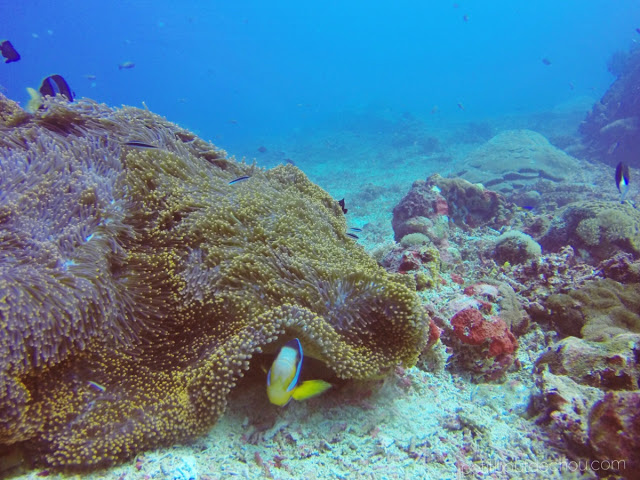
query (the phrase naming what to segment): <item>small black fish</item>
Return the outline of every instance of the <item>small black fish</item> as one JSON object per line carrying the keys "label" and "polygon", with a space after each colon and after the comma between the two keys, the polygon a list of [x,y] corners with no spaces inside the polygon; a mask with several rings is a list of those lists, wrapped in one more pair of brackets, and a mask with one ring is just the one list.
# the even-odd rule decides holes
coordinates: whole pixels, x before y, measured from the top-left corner
{"label": "small black fish", "polygon": [[19,54],[15,49],[9,40],[0,41],[0,51],[3,57],[5,57],[5,63],[17,62],[21,58]]}
{"label": "small black fish", "polygon": [[261,146],[256,150],[259,150],[257,151],[261,153],[265,153],[267,152],[267,148],[263,146]]}
{"label": "small black fish", "polygon": [[296,165],[294,161],[289,158],[285,158],[284,161],[287,165],[288,164],[295,166]]}
{"label": "small black fish", "polygon": [[123,143],[123,145],[142,149],[157,149],[158,147],[153,145],[142,142],[136,141],[129,141],[131,142],[127,142]]}
{"label": "small black fish", "polygon": [[615,177],[616,185],[618,189],[621,194],[620,202],[624,204],[624,199],[629,190],[630,179],[629,167],[625,164],[621,162],[616,166]]}
{"label": "small black fish", "polygon": [[59,94],[65,97],[68,101],[72,102],[74,97],[73,93],[65,79],[59,75],[55,74],[45,78],[42,82],[39,90],[42,96],[49,96],[53,97]]}
{"label": "small black fish", "polygon": [[228,184],[231,185],[248,180],[251,177],[246,175],[237,178],[229,182]]}
{"label": "small black fish", "polygon": [[360,228],[354,227],[350,227],[349,230],[357,232],[362,232],[362,229]]}
{"label": "small black fish", "polygon": [[542,63],[547,66],[551,65],[551,61],[547,58],[546,57],[542,59]]}
{"label": "small black fish", "polygon": [[342,210],[343,214],[347,214],[348,209],[345,208],[345,202],[344,198],[340,200],[339,199],[338,203]]}
{"label": "small black fish", "polygon": [[346,235],[352,238],[357,240],[358,239],[360,238],[356,235],[352,233],[347,232]]}

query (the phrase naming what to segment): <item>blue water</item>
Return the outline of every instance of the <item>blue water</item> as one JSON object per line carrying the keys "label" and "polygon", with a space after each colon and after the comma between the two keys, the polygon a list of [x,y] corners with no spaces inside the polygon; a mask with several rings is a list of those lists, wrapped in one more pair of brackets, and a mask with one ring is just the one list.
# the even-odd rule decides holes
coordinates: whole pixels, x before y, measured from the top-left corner
{"label": "blue water", "polygon": [[[25,86],[37,87],[43,77],[54,73],[63,74],[79,98],[85,96],[114,106],[143,104],[235,154],[254,152],[265,140],[321,125],[347,112],[364,110],[408,112],[417,117],[433,120],[432,110],[437,106],[437,121],[470,120],[495,115],[544,111],[583,95],[599,98],[614,79],[605,65],[613,51],[628,49],[633,41],[640,41],[640,2],[633,0],[444,1],[301,1],[117,1],[72,0],[63,2],[29,0],[21,2],[0,0],[0,37],[10,39],[22,56],[22,61],[0,66],[0,83],[6,90],[6,95],[24,104],[28,97]],[[136,63],[133,69],[117,69],[125,60]]]}

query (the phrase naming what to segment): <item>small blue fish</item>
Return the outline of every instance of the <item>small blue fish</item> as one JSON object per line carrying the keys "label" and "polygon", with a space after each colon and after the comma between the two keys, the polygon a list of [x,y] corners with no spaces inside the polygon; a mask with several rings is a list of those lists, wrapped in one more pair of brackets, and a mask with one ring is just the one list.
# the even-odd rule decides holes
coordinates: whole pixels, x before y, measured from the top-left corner
{"label": "small blue fish", "polygon": [[303,354],[302,345],[297,337],[284,345],[280,351],[267,375],[267,392],[270,402],[279,406],[285,406],[292,398],[299,401],[307,399],[322,393],[332,386],[331,384],[322,380],[313,380],[305,381],[299,384],[303,358]]}
{"label": "small blue fish", "polygon": [[247,175],[236,178],[228,183],[230,185],[231,185],[245,181],[249,179],[251,177]]}
{"label": "small blue fish", "polygon": [[350,227],[349,230],[356,232],[361,232],[364,231],[360,228],[354,227]]}
{"label": "small blue fish", "polygon": [[346,235],[352,238],[357,240],[358,239],[360,238],[356,235],[352,233],[348,232],[347,231]]}

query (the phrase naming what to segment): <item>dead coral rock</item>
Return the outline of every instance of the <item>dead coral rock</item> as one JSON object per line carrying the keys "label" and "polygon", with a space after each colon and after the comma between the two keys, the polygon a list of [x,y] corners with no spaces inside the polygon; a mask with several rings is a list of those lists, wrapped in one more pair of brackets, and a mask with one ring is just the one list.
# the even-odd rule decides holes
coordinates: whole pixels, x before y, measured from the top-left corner
{"label": "dead coral rock", "polygon": [[640,350],[640,334],[623,334],[603,342],[595,342],[573,337],[566,337],[540,356],[536,363],[536,368],[546,365],[551,373],[558,375],[567,375],[580,384],[587,385],[604,390],[634,390],[640,388],[640,366],[637,355]]}
{"label": "dead coral rock", "polygon": [[597,458],[603,462],[611,465],[611,470],[616,471],[625,478],[636,479],[640,478],[640,417],[640,391],[633,392],[608,392],[592,409],[589,415],[589,440]]}
{"label": "dead coral rock", "polygon": [[602,272],[589,264],[580,261],[571,247],[567,246],[557,253],[547,253],[526,263],[512,266],[509,272],[514,288],[520,296],[526,299],[524,306],[531,315],[541,319],[548,319],[548,315],[543,314],[541,307],[547,297],[552,294],[569,291],[577,288],[594,279],[602,277]]}
{"label": "dead coral rock", "polygon": [[597,267],[604,272],[605,277],[623,283],[640,283],[640,260],[634,260],[633,255],[629,253],[619,253],[614,256],[601,262]]}
{"label": "dead coral rock", "polygon": [[453,219],[453,224],[461,228],[473,228],[484,226],[498,228],[507,224],[513,216],[516,208],[497,193],[459,178],[448,179],[436,174],[423,181],[416,181],[409,192],[394,209],[392,223],[396,241],[400,241],[405,235],[418,232],[426,235],[437,245],[447,238],[450,226],[448,221]]}
{"label": "dead coral rock", "polygon": [[640,349],[640,334],[623,334],[601,342],[590,341],[573,337],[567,337],[544,352],[537,361],[534,372],[537,385],[541,393],[541,400],[545,415],[540,420],[565,441],[570,449],[579,455],[593,457],[594,451],[598,459],[630,459],[623,448],[619,451],[623,456],[612,455],[611,447],[618,446],[615,432],[637,423],[637,408],[631,416],[625,405],[619,410],[621,404],[614,399],[630,399],[638,395],[640,372],[638,353]]}
{"label": "dead coral rock", "polygon": [[[423,290],[427,288],[435,288],[440,281],[440,273],[441,263],[439,251],[435,247],[425,244],[405,245],[404,242],[391,248],[379,262],[387,271],[396,273],[412,275],[418,285],[418,290]],[[419,236],[421,234],[411,234],[405,237]]]}
{"label": "dead coral rock", "polygon": [[545,137],[531,130],[509,130],[500,133],[474,151],[465,159],[463,172],[459,176],[472,183],[481,183],[486,187],[501,193],[511,200],[517,197],[521,201],[520,206],[537,206],[546,199],[523,194],[527,191],[534,191],[563,189],[569,184],[575,182],[586,182],[585,170],[578,160],[551,145]]}
{"label": "dead coral rock", "polygon": [[536,384],[541,393],[541,400],[544,414],[537,422],[543,424],[572,450],[581,455],[590,455],[588,424],[589,413],[593,405],[604,396],[604,392],[594,387],[583,385],[564,375],[556,375],[550,372],[547,365],[542,365],[536,372]]}
{"label": "dead coral rock", "polygon": [[622,252],[632,254],[634,258],[640,258],[640,211],[629,204],[621,204],[617,202],[595,201],[585,201],[571,204],[564,208],[560,214],[554,218],[549,229],[539,241],[543,248],[547,251],[555,252],[567,245],[571,246],[594,264]]}
{"label": "dead coral rock", "polygon": [[[0,124],[0,294],[0,445],[22,444],[33,461],[52,467],[92,469],[125,460],[144,450],[186,440],[206,432],[225,410],[228,394],[249,367],[253,354],[276,349],[291,337],[299,337],[307,353],[322,361],[341,378],[379,378],[400,364],[413,365],[429,339],[429,320],[406,276],[387,273],[346,235],[346,220],[336,201],[290,164],[266,171],[229,159],[224,152],[150,112],[133,108],[113,109],[87,101],[69,104],[51,100],[19,127]],[[127,145],[128,141],[145,142],[158,148],[143,150]],[[230,184],[230,180],[247,175],[248,181]],[[0,96],[0,112],[9,101]]]}
{"label": "dead coral rock", "polygon": [[603,340],[624,333],[640,333],[640,284],[623,285],[610,279],[600,279],[587,282],[581,287],[564,294],[557,294],[551,295],[546,299],[543,317],[557,327],[559,331],[567,335],[579,336],[589,340]]}

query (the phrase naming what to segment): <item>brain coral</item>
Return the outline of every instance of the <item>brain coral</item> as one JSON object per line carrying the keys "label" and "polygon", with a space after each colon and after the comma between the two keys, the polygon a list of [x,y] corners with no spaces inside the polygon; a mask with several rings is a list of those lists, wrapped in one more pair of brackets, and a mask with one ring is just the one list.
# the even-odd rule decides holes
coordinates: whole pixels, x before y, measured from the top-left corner
{"label": "brain coral", "polygon": [[[346,235],[345,219],[336,201],[291,165],[266,171],[229,159],[224,152],[148,111],[131,108],[115,110],[87,101],[69,105],[53,99],[32,117],[0,95],[0,145],[0,445],[22,444],[39,464],[71,468],[99,467],[127,459],[142,450],[192,437],[206,431],[225,410],[227,395],[248,367],[253,354],[297,335],[307,351],[326,363],[340,378],[377,378],[399,364],[412,365],[426,342],[429,323],[412,286],[401,276],[388,274]],[[158,147],[143,150],[126,145],[134,140]],[[248,180],[230,185],[231,179],[248,174]]]}

